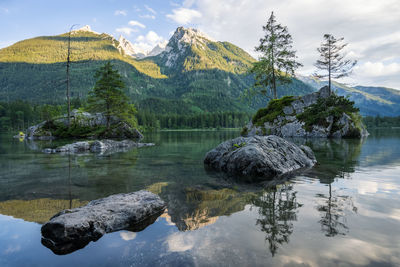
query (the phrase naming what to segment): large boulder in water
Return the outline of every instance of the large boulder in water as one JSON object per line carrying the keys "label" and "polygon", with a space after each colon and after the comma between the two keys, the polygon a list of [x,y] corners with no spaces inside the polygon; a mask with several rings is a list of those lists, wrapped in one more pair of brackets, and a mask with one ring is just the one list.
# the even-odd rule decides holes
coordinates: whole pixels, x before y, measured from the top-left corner
{"label": "large boulder in water", "polygon": [[43,225],[41,229],[42,235],[42,243],[56,254],[66,254],[76,250],[85,246],[91,241],[96,241],[106,233],[112,232],[125,229],[136,231],[142,230],[155,221],[165,208],[165,203],[156,195],[150,192],[142,190],[137,192],[124,194],[117,194],[101,199],[91,201],[85,206],[73,209],[69,209],[62,211],[51,218],[50,221]]}
{"label": "large boulder in water", "polygon": [[269,136],[239,137],[225,142],[219,145],[214,149],[208,152],[204,160],[205,164],[213,169],[235,175],[244,176],[272,178],[277,176],[304,168],[312,167],[316,162],[314,154],[310,148],[306,146],[298,146],[277,136],[271,135]]}

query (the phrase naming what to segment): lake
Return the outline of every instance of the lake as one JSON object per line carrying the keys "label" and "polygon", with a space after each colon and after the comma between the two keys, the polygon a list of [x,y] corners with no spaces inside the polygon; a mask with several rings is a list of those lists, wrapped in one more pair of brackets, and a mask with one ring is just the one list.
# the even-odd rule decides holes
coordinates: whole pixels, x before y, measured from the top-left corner
{"label": "lake", "polygon": [[[205,170],[202,162],[206,152],[225,140],[238,136],[239,131],[176,131],[148,134],[144,141],[153,142],[157,145],[109,155],[67,155],[45,154],[40,151],[45,147],[60,145],[62,141],[49,143],[20,141],[0,134],[0,266],[229,266],[400,266],[400,130],[376,130],[366,140],[333,140],[317,139],[313,140],[295,139],[296,143],[309,145],[315,152],[319,164],[314,168],[281,180],[252,184],[245,183]],[[81,206],[91,200],[117,193],[146,189],[159,195],[168,204],[168,210],[140,233],[126,230],[107,234],[83,248],[66,255],[57,255],[41,244],[40,226],[60,210]]]}

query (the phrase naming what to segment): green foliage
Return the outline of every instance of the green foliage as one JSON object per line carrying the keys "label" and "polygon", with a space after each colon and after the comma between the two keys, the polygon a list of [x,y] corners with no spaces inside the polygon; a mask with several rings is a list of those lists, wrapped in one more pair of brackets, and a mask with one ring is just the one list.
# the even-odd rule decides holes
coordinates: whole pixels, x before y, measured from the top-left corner
{"label": "green foliage", "polygon": [[47,121],[43,128],[46,130],[51,132],[53,137],[54,136],[60,138],[78,138],[95,137],[103,135],[106,131],[108,129],[104,126],[82,126],[78,124],[73,122],[70,127],[62,123],[56,123],[53,121]]}
{"label": "green foliage", "polygon": [[[360,116],[358,115],[352,114],[360,112],[358,108],[354,106],[354,102],[342,96],[338,96],[333,94],[326,98],[319,98],[316,103],[306,108],[303,113],[297,115],[297,119],[305,122],[305,128],[307,131],[311,131],[313,125],[320,125],[326,127],[330,124],[326,120],[327,117],[332,116],[335,121],[339,120],[342,116],[343,112],[350,116],[356,116]],[[336,124],[332,127],[338,127]],[[335,132],[335,129],[332,129],[332,132]],[[360,121],[358,118],[356,120]]]}
{"label": "green foliage", "polygon": [[277,99],[277,83],[283,84],[292,82],[291,76],[295,76],[295,70],[302,65],[296,61],[296,51],[292,50],[292,38],[288,31],[287,27],[277,24],[273,11],[267,23],[263,28],[265,35],[264,37],[260,39],[260,44],[255,50],[262,53],[260,60],[254,63],[250,73],[255,74],[255,82],[254,87],[261,88],[260,91],[263,95],[267,95],[269,89],[273,98]]}
{"label": "green foliage", "polygon": [[244,142],[243,142],[239,144],[233,144],[234,151],[235,150],[239,148],[243,147],[247,144]]}
{"label": "green foliage", "polygon": [[248,134],[248,130],[247,126],[244,126],[241,131],[240,135],[243,136],[247,136]]}
{"label": "green foliage", "polygon": [[134,115],[137,112],[133,105],[128,103],[129,99],[122,90],[125,86],[118,71],[114,70],[110,62],[101,67],[94,77],[97,78],[96,84],[92,91],[89,93],[88,102],[88,110],[92,112],[102,112],[107,119],[107,129],[110,129],[110,121],[112,116],[117,117],[129,123],[132,127],[136,127],[136,121]]}
{"label": "green foliage", "polygon": [[269,102],[267,107],[259,109],[253,117],[252,120],[253,124],[257,126],[263,126],[265,122],[269,122],[271,123],[279,116],[284,115],[283,109],[284,107],[290,105],[295,99],[296,101],[296,97],[292,96],[286,96],[279,99],[274,99]]}
{"label": "green foliage", "polygon": [[194,115],[186,114],[181,115],[173,114],[155,114],[147,111],[139,110],[138,115],[138,120],[139,124],[146,129],[152,130],[161,129],[183,129],[206,128],[238,128],[248,123],[250,116],[248,113],[238,112],[220,112],[210,113],[192,114]]}

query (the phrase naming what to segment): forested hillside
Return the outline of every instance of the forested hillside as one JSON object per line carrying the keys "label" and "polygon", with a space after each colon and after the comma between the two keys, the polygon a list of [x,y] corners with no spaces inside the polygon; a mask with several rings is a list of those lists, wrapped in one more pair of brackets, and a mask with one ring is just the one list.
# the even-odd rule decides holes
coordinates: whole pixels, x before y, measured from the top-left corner
{"label": "forested hillside", "polygon": [[[192,114],[220,112],[252,112],[261,106],[266,106],[267,99],[259,97],[250,103],[240,99],[242,92],[253,85],[253,79],[247,72],[254,60],[248,53],[236,46],[227,42],[219,42],[208,40],[204,34],[192,29],[178,28],[170,40],[165,51],[157,56],[138,60],[126,55],[118,48],[119,42],[108,34],[99,34],[89,31],[73,31],[71,38],[71,93],[73,98],[85,99],[88,91],[94,86],[94,72],[107,61],[112,61],[123,77],[128,95],[140,110],[157,114]],[[5,101],[24,100],[34,103],[60,104],[65,102],[66,63],[68,34],[40,37],[19,42],[9,47],[0,50],[0,98]],[[312,91],[311,87],[296,79],[293,84],[280,89],[280,95],[302,95]]]}

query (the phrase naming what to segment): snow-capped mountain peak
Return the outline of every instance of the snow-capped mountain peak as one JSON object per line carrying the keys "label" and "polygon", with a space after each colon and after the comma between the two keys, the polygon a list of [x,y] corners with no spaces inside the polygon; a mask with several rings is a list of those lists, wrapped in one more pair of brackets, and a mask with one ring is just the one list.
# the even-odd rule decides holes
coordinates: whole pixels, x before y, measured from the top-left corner
{"label": "snow-capped mountain peak", "polygon": [[117,48],[121,51],[123,51],[125,55],[132,56],[132,57],[136,57],[136,52],[132,43],[124,37],[121,34],[118,40],[119,44]]}
{"label": "snow-capped mountain peak", "polygon": [[93,31],[89,25],[86,25],[76,30],[71,31],[74,32],[89,32],[97,34],[100,34],[97,32]]}
{"label": "snow-capped mountain peak", "polygon": [[155,56],[160,54],[165,51],[167,44],[168,46],[168,41],[164,41],[160,43],[155,46],[148,54],[148,56]]}

